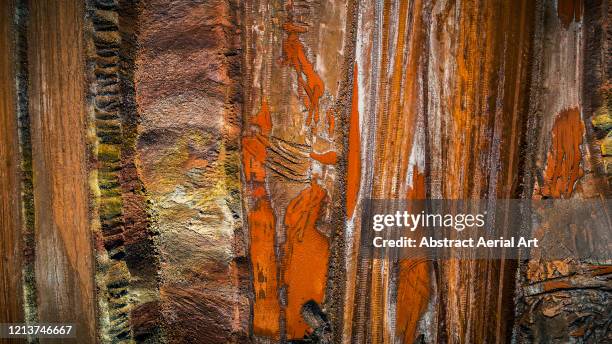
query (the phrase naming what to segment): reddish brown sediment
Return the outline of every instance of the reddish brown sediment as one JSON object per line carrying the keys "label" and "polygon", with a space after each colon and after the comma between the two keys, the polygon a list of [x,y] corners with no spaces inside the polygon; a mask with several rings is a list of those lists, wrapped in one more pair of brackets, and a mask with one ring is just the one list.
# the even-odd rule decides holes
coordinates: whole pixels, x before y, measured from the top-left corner
{"label": "reddish brown sediment", "polygon": [[278,269],[275,250],[275,217],[269,201],[265,185],[266,177],[265,165],[267,157],[267,149],[268,145],[266,138],[270,133],[272,126],[269,109],[264,98],[259,112],[249,123],[258,130],[253,131],[252,136],[243,137],[243,164],[247,188],[252,196],[254,205],[248,212],[247,218],[249,231],[250,247],[249,253],[252,266],[252,277],[254,290],[253,311],[253,334],[274,338],[280,338],[279,325],[280,305],[278,297],[278,288],[279,284],[277,280]]}
{"label": "reddish brown sediment", "polygon": [[[417,1],[412,4],[407,1],[399,1],[396,7],[386,1],[383,8],[382,27],[381,67],[379,79],[378,96],[375,134],[377,138],[377,143],[372,157],[375,161],[372,184],[371,197],[375,199],[404,199],[409,185],[408,176],[415,138],[418,114],[424,109],[425,104],[419,96],[423,86],[421,76],[424,67],[421,62],[428,50],[423,48],[425,40],[425,31],[419,28],[426,10],[422,1]],[[381,260],[374,260],[371,268],[372,282],[366,289],[362,286],[357,298],[362,299],[367,295],[370,299],[369,312],[369,320],[362,314],[357,314],[358,327],[369,327],[369,337],[374,342],[385,342],[399,334],[403,338],[414,337],[416,325],[407,323],[421,316],[422,306],[428,300],[417,294],[411,301],[419,303],[416,308],[408,309],[406,304],[401,303],[407,295],[407,287],[427,280],[422,276],[421,265],[415,270],[411,270],[409,261],[400,265],[400,279],[395,286],[387,269]],[[388,329],[389,320],[386,311],[392,303],[396,304],[397,310],[396,319],[398,323],[394,333]],[[397,288],[397,298],[392,298],[392,288]],[[415,186],[420,192],[425,189]]]}
{"label": "reddish brown sediment", "polygon": [[581,22],[582,12],[583,0],[557,0],[557,13],[558,17],[566,29],[573,22]]}
{"label": "reddish brown sediment", "polygon": [[593,265],[591,267],[590,265],[591,274],[594,276],[598,276],[603,275],[612,274],[612,265],[603,266]]}
{"label": "reddish brown sediment", "polygon": [[277,268],[276,256],[274,247],[275,227],[275,221],[272,209],[264,193],[248,215],[248,221],[250,236],[250,254],[253,272],[252,271],[254,290],[253,313],[253,328],[254,334],[275,338],[279,338],[279,321],[280,305],[277,294],[278,293]]}
{"label": "reddish brown sediment", "polygon": [[267,156],[267,148],[269,144],[267,138],[272,127],[269,110],[266,102],[264,99],[260,110],[256,116],[252,119],[252,124],[258,128],[261,134],[256,132],[248,136],[243,137],[242,142],[243,165],[246,181],[265,182],[266,171],[265,168],[265,163]]}
{"label": "reddish brown sediment", "polygon": [[572,286],[569,282],[565,281],[549,281],[544,283],[544,291],[547,292],[554,290],[565,289],[571,288]]}
{"label": "reddish brown sediment", "polygon": [[[93,17],[94,28],[103,32],[115,27],[120,33],[120,45],[110,44],[111,50],[118,53],[117,59],[121,61],[121,68],[112,69],[113,73],[98,73],[97,81],[102,85],[107,85],[120,75],[116,83],[109,84],[115,87],[119,86],[122,92],[116,95],[116,101],[123,105],[111,112],[118,111],[120,120],[121,144],[121,166],[119,182],[121,188],[123,232],[125,260],[132,281],[139,281],[130,285],[131,290],[136,289],[147,298],[132,299],[132,306],[129,312],[129,320],[133,338],[145,339],[159,337],[163,323],[159,294],[158,273],[160,269],[159,254],[154,241],[155,233],[150,230],[152,220],[147,211],[147,203],[146,190],[139,174],[136,156],[136,148],[139,114],[134,103],[134,56],[137,50],[136,31],[139,25],[137,3],[120,0],[113,11],[108,11],[104,3],[96,2],[96,11]],[[107,52],[108,45],[96,47],[100,54]],[[102,95],[109,90],[102,86],[95,91]],[[102,57],[99,62],[102,68],[108,61]],[[108,102],[105,106],[113,108],[113,102]],[[115,336],[124,334],[115,331]],[[103,112],[98,115],[107,115]]]}
{"label": "reddish brown sediment", "polygon": [[[374,53],[381,68],[369,67],[378,74],[378,97],[364,100],[368,108],[376,108],[376,142],[373,172],[372,198],[405,198],[409,183],[410,161],[415,159],[428,169],[424,171],[428,186],[427,197],[454,199],[495,197],[512,198],[516,191],[518,145],[522,136],[523,114],[527,103],[526,82],[534,6],[526,1],[500,3],[492,1],[483,2],[439,3],[398,1],[385,3],[375,18],[381,18],[376,28],[380,46],[372,45],[375,51],[363,50],[365,60]],[[367,286],[369,299],[369,318],[356,314],[357,337],[368,335],[372,341],[388,341],[401,332],[403,341],[412,342],[420,336],[426,341],[475,342],[488,342],[507,335],[511,330],[511,313],[503,309],[505,302],[513,297],[512,265],[498,262],[446,261],[440,263],[439,275],[434,279],[422,278],[423,283],[437,282],[429,288],[438,301],[431,309],[429,316],[437,317],[435,324],[424,322],[422,328],[396,326],[396,333],[390,333],[386,310],[393,306],[389,291],[393,287],[401,288],[415,276],[404,275],[405,281],[397,280],[399,285],[394,286],[384,265],[375,261],[371,265],[371,285]],[[474,274],[484,274],[495,292],[470,287]],[[406,313],[396,317],[406,324],[406,319],[424,317]],[[370,332],[358,333],[362,326],[371,326]],[[475,306],[468,310],[463,306],[466,302]],[[425,305],[430,298],[423,296]]]}
{"label": "reddish brown sediment", "polygon": [[[440,0],[320,1],[148,0],[138,4],[122,0],[88,2],[84,8],[61,2],[58,8],[30,0],[29,11],[14,11],[7,16],[29,16],[28,41],[30,80],[18,80],[17,87],[31,86],[32,128],[20,116],[17,137],[8,99],[13,99],[14,76],[5,68],[16,62],[2,59],[1,90],[0,175],[3,250],[16,250],[19,211],[36,213],[36,242],[25,242],[26,258],[12,266],[0,261],[0,270],[15,274],[0,285],[10,291],[24,288],[26,305],[8,305],[0,314],[13,314],[16,307],[47,320],[55,312],[78,315],[84,329],[98,324],[98,338],[78,338],[84,342],[99,340],[149,342],[272,343],[291,341],[343,343],[497,343],[513,336],[519,342],[545,342],[551,338],[603,341],[608,337],[608,322],[610,266],[575,260],[514,262],[510,260],[440,260],[433,264],[413,259],[369,259],[371,252],[362,242],[361,204],[368,199],[484,199],[541,198],[608,199],[610,175],[601,174],[610,166],[609,113],[609,5],[604,1],[548,1]],[[33,137],[36,205],[22,208],[4,202],[18,193],[17,140],[31,132]],[[577,236],[576,227],[553,226],[542,229],[555,246],[564,235]],[[28,263],[36,251],[36,274],[28,273]],[[5,35],[14,18],[0,24]],[[39,309],[30,303],[33,296],[43,301]],[[41,287],[36,295],[28,283]],[[94,248],[87,245],[92,230]]]}
{"label": "reddish brown sediment", "polygon": [[541,195],[556,198],[570,198],[574,189],[576,183],[584,174],[581,164],[582,160],[581,146],[585,129],[584,124],[581,119],[579,110],[575,108],[562,111],[555,120],[552,132],[551,146],[547,158]]}
{"label": "reddish brown sediment", "polygon": [[347,217],[351,220],[354,212],[360,187],[361,173],[361,149],[359,108],[358,66],[355,62],[353,70],[353,80],[350,117],[349,122],[347,165],[347,181],[346,201]]}
{"label": "reddish brown sediment", "polygon": [[399,263],[399,269],[397,289],[396,335],[401,338],[403,343],[409,343],[414,342],[416,335],[416,330],[429,301],[431,292],[430,283],[430,263],[424,260],[406,259],[402,259]]}
{"label": "reddish brown sediment", "polygon": [[[321,76],[314,65],[330,68],[329,63],[337,62],[338,46],[318,45],[329,39],[338,40],[343,36],[328,37],[310,29],[318,27],[302,20],[304,11],[321,11],[321,21],[334,19],[325,11],[330,4],[309,3],[294,7],[292,3],[278,7],[254,8],[248,2],[245,6],[246,31],[245,56],[248,63],[245,94],[248,113],[260,113],[257,119],[246,121],[248,125],[257,125],[252,132],[247,126],[243,132],[242,153],[246,184],[245,204],[249,215],[249,232],[257,229],[251,222],[268,223],[269,232],[249,233],[255,299],[253,313],[254,338],[301,339],[310,334],[311,329],[302,315],[302,306],[311,299],[322,307],[327,284],[330,240],[318,226],[324,222],[323,215],[328,207],[329,187],[333,187],[337,168],[322,167],[318,181],[314,181],[313,165],[337,166],[339,147],[334,144],[335,126],[335,112],[339,107],[334,104],[332,90],[326,90],[324,80],[340,81],[340,75],[336,72]],[[259,211],[257,219],[252,219],[252,206],[268,209]],[[340,30],[334,22],[325,30]],[[286,295],[285,305],[280,306],[280,295]],[[273,222],[278,216],[282,216],[282,225]],[[260,271],[270,275],[262,279]],[[284,15],[279,18],[277,10]],[[277,254],[281,260],[276,263]],[[273,129],[268,123],[274,123]]]}
{"label": "reddish brown sediment", "polygon": [[413,166],[413,172],[411,184],[408,190],[406,200],[422,200],[426,199],[426,176],[424,172],[419,171],[418,166]]}
{"label": "reddish brown sediment", "polygon": [[84,6],[82,2],[65,2],[55,3],[34,1],[29,3],[28,58],[29,111],[31,122],[32,162],[34,186],[35,238],[36,255],[35,272],[38,306],[38,321],[52,323],[74,323],[78,330],[77,341],[81,343],[96,343],[96,324],[93,250],[90,217],[90,201],[88,183],[87,124],[84,31]]}
{"label": "reddish brown sediment", "polygon": [[[155,275],[159,288],[163,336],[177,342],[246,342],[250,335],[250,279],[248,268],[246,237],[243,227],[248,217],[242,218],[241,179],[242,80],[240,3],[224,0],[210,0],[199,2],[180,0],[165,1],[152,0],[138,5],[133,77],[136,118],[134,164],[145,191],[149,232],[155,233],[154,246],[160,263]],[[134,297],[149,298],[147,293],[133,293]]]}
{"label": "reddish brown sediment", "polygon": [[[307,55],[305,42],[311,42],[316,32],[309,32],[309,25],[291,20],[297,12],[305,10],[308,6],[296,10],[291,2],[286,9],[289,18],[282,26],[282,54],[278,74],[288,71],[294,75],[288,80],[281,77],[279,85],[270,85],[271,89],[262,92],[279,92],[289,98],[288,103],[277,98],[269,103],[271,108],[279,110],[275,122],[275,137],[268,142],[271,155],[266,166],[275,172],[272,182],[274,187],[269,196],[276,214],[284,214],[284,227],[280,235],[284,238],[281,252],[282,260],[280,266],[282,283],[287,299],[283,312],[284,331],[283,336],[289,340],[303,338],[313,332],[302,313],[302,307],[311,300],[322,307],[327,286],[327,272],[329,268],[330,238],[319,228],[329,195],[329,187],[333,185],[335,177],[334,169],[323,169],[322,173],[313,171],[313,162],[317,161],[324,165],[336,165],[338,161],[337,147],[334,143],[335,117],[333,102],[326,91],[323,79],[315,68],[315,63]],[[309,46],[308,49],[320,50],[317,65],[336,52],[332,49],[328,52],[326,47]],[[326,113],[322,127],[327,126],[327,137],[322,137],[318,131],[322,113]],[[324,10],[316,5],[310,10]],[[300,183],[296,183],[296,176],[300,176]],[[285,140],[278,143],[279,136]],[[308,183],[304,189],[304,180]],[[273,80],[277,75],[271,74]]]}
{"label": "reddish brown sediment", "polygon": [[[442,120],[441,128],[429,134],[441,138],[441,146],[431,144],[430,181],[442,181],[431,186],[434,197],[450,199],[518,198],[519,148],[524,132],[529,93],[527,85],[531,53],[531,39],[534,28],[535,3],[525,0],[509,2],[487,2],[465,1],[458,10],[445,13],[449,19],[439,23],[434,32],[440,41],[445,41],[456,35],[458,39],[448,49],[441,45],[431,69],[441,68],[433,75],[443,81],[443,70],[450,68],[458,70],[450,84],[442,82],[435,87],[440,94],[436,107],[430,110],[428,121]],[[441,263],[437,283],[437,296],[440,301],[436,306],[436,312],[445,318],[436,327],[444,330],[437,333],[440,341],[485,343],[508,337],[512,334],[513,311],[505,307],[514,299],[515,267],[513,262],[504,260],[490,261],[452,259]],[[473,281],[476,276],[486,276],[487,288],[476,288]],[[454,28],[448,31],[443,28],[450,23]]]}
{"label": "reddish brown sediment", "polygon": [[259,112],[252,121],[252,125],[258,126],[261,135],[265,137],[269,136],[272,128],[272,124],[271,119],[269,108],[266,99],[262,100],[261,108]]}
{"label": "reddish brown sediment", "polygon": [[[383,55],[382,60],[384,64],[380,94],[380,99],[378,111],[380,118],[377,133],[379,143],[376,148],[376,159],[381,164],[375,168],[380,172],[375,173],[378,177],[374,180],[373,191],[374,198],[402,198],[397,192],[391,191],[396,187],[388,182],[392,179],[404,180],[408,166],[408,161],[405,157],[411,155],[415,128],[414,124],[420,103],[416,97],[419,85],[417,78],[418,62],[423,51],[420,47],[423,39],[421,30],[411,30],[411,35],[405,35],[406,30],[413,28],[421,19],[422,2],[418,1],[414,6],[413,10],[416,15],[411,16],[412,22],[408,22],[408,1],[400,1],[397,14],[393,13],[389,3],[385,5],[384,12],[383,32],[385,36],[389,35],[391,17],[397,15],[397,29],[399,33],[395,38],[395,42],[384,40],[384,44],[395,45],[394,49],[389,51],[394,57],[387,56],[386,47],[383,46]],[[404,53],[408,47],[408,54]]]}
{"label": "reddish brown sediment", "polygon": [[319,103],[324,91],[324,85],[322,80],[315,70],[313,65],[306,56],[303,45],[299,39],[299,33],[303,33],[307,32],[306,28],[300,26],[294,23],[288,22],[283,27],[287,34],[286,38],[283,42],[283,50],[285,54],[287,63],[293,67],[296,73],[297,82],[300,87],[298,92],[303,103],[308,112],[308,116],[306,120],[306,124],[316,126],[319,121],[319,116],[320,110]]}
{"label": "reddish brown sediment", "polygon": [[247,181],[252,180],[259,182],[263,182],[265,179],[265,160],[267,156],[266,150],[268,146],[267,140],[262,136],[255,134],[255,136],[249,137],[244,137],[242,141],[243,147],[244,170]]}
{"label": "reddish brown sediment", "polygon": [[3,1],[0,5],[0,49],[3,53],[0,57],[0,257],[0,319],[0,323],[20,323],[24,320],[22,271],[23,253],[21,229],[22,222],[21,215],[20,155],[18,128],[17,96],[15,68],[17,55],[12,25],[15,6],[14,1]]}
{"label": "reddish brown sediment", "polygon": [[[430,267],[430,262],[422,259],[401,259],[399,263],[399,269],[397,287],[397,292],[396,335],[403,340],[403,343],[413,343],[416,338],[416,329],[419,322],[423,315],[429,301],[431,292]],[[415,166],[413,173],[412,184],[407,194],[407,200],[422,200],[426,198],[425,174],[420,172]],[[413,212],[418,212],[418,209],[409,209]],[[416,229],[421,232],[424,229]]]}
{"label": "reddish brown sediment", "polygon": [[319,153],[311,152],[310,155],[311,158],[316,160],[322,163],[322,164],[333,165],[337,163],[337,153],[333,151],[329,151],[331,152]]}
{"label": "reddish brown sediment", "polygon": [[282,263],[283,275],[283,283],[286,287],[287,293],[287,304],[285,312],[285,321],[287,339],[297,339],[302,338],[309,332],[309,327],[302,317],[301,311],[304,304],[309,301],[313,301],[320,305],[323,301],[327,279],[327,275],[329,256],[329,238],[317,229],[317,222],[326,199],[327,195],[326,191],[314,181],[290,202],[287,208],[284,222],[287,233],[287,240],[284,246],[284,258]]}
{"label": "reddish brown sediment", "polygon": [[333,111],[334,110],[328,110],[326,113],[326,118],[328,126],[328,135],[333,135],[335,127],[335,115]]}

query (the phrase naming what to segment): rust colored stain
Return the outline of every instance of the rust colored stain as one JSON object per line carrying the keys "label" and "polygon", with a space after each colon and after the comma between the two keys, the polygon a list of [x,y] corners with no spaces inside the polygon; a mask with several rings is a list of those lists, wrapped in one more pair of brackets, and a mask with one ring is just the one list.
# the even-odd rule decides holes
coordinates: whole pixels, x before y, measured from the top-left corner
{"label": "rust colored stain", "polygon": [[269,109],[264,99],[258,114],[251,121],[252,126],[259,129],[259,133],[252,132],[250,136],[245,136],[242,141],[243,151],[243,160],[246,182],[250,184],[246,186],[254,198],[255,205],[249,212],[247,216],[249,228],[250,242],[250,255],[253,268],[253,283],[255,297],[253,307],[253,334],[275,338],[279,338],[279,325],[280,305],[277,293],[278,286],[277,275],[278,268],[276,258],[274,245],[275,241],[275,218],[270,204],[265,186],[266,173],[265,168],[265,161],[267,157],[268,138],[272,125]]}
{"label": "rust colored stain", "polygon": [[322,153],[321,154],[313,152],[310,153],[310,157],[324,164],[331,165],[333,165],[337,163],[337,153],[333,151]]}
{"label": "rust colored stain", "polygon": [[573,287],[572,284],[566,281],[548,281],[544,283],[543,288],[544,291],[547,292],[558,290],[568,289]]}
{"label": "rust colored stain", "polygon": [[[329,239],[315,228],[328,192],[320,186],[315,179],[287,205],[284,222],[287,236],[283,252],[282,276],[287,293],[287,302],[285,311],[286,339],[302,339],[311,329],[303,318],[301,312],[303,305],[310,300],[321,304],[324,297],[329,256]],[[305,49],[299,38],[299,34],[307,32],[306,28],[289,21],[283,27],[287,35],[283,43],[283,51],[288,65],[295,70],[298,88],[298,96],[308,113],[305,124],[313,129],[312,134],[316,135],[316,129],[320,119],[320,100],[324,92],[324,83],[306,56]],[[333,151],[322,153],[311,152],[309,157],[324,164],[337,164],[337,153]],[[334,125],[333,111],[326,111],[326,118],[329,134],[333,133]]]}
{"label": "rust colored stain", "polygon": [[575,337],[583,337],[585,335],[586,329],[585,327],[582,327],[570,333],[570,336]]}
{"label": "rust colored stain", "polygon": [[302,305],[311,300],[319,304],[323,301],[326,283],[329,254],[329,239],[315,228],[322,208],[328,193],[314,181],[295,198],[288,205],[284,221],[287,232],[287,241],[285,245],[285,259],[283,264],[284,282],[287,288],[286,327],[288,340],[302,338],[309,331],[309,327],[302,318],[301,313]]}
{"label": "rust colored stain", "polygon": [[[430,297],[430,265],[426,260],[418,259],[402,259],[399,263],[399,275],[397,289],[396,335],[403,339],[403,343],[413,343],[415,339],[416,327],[426,307]],[[425,175],[415,170],[413,176],[412,185],[407,194],[408,199],[426,199],[425,179]],[[414,211],[421,211],[416,209]]]}
{"label": "rust colored stain", "polygon": [[348,219],[352,218],[354,211],[360,186],[361,170],[361,163],[359,118],[358,99],[359,101],[358,86],[358,67],[356,63],[354,64],[353,79],[353,83],[350,120],[349,124],[348,147],[347,185],[346,206]]}
{"label": "rust colored stain", "polygon": [[[409,168],[410,153],[414,144],[417,116],[420,110],[419,85],[419,70],[423,53],[424,32],[421,28],[423,3],[419,1],[399,1],[397,7],[386,1],[384,6],[382,16],[381,80],[377,108],[377,125],[376,164],[374,171],[376,177],[373,181],[372,194],[373,198],[390,199],[404,199],[407,195],[398,191],[402,189],[399,181],[406,180]],[[398,306],[396,333],[390,333],[384,319],[385,309],[392,297],[392,292],[388,287],[389,276],[383,272],[381,264],[374,262],[372,268],[372,283],[369,293],[369,322],[362,325],[370,327],[368,335],[375,342],[386,342],[394,335],[413,331],[408,323],[412,315],[420,314],[419,310],[413,310],[414,305],[406,304],[402,298],[413,293],[410,289],[416,279],[410,267],[411,262],[400,264],[403,270],[398,277],[404,280],[397,282],[397,294]]]}
{"label": "rust colored stain", "polygon": [[[465,171],[469,171],[471,157],[467,154],[466,147],[472,147],[477,136],[473,134],[475,115],[479,111],[478,94],[479,87],[489,87],[488,80],[484,76],[489,75],[491,66],[497,61],[493,58],[482,59],[478,51],[491,51],[493,44],[493,34],[487,34],[487,39],[483,40],[481,32],[492,32],[492,28],[486,22],[478,24],[474,15],[478,10],[478,5],[474,2],[467,2],[461,9],[461,19],[458,23],[465,34],[460,35],[456,49],[458,53],[455,61],[457,73],[453,92],[449,93],[454,132],[449,138],[448,168],[447,197],[454,199],[465,197],[466,193],[465,183],[462,179]],[[479,78],[483,78],[484,83],[478,82]]]}
{"label": "rust colored stain", "polygon": [[312,124],[313,118],[316,125],[319,120],[319,101],[323,94],[324,90],[324,85],[322,80],[319,75],[315,72],[313,65],[307,58],[305,53],[303,44],[300,42],[298,34],[306,32],[306,29],[298,25],[289,22],[284,24],[284,29],[288,35],[283,44],[283,48],[287,59],[287,63],[291,65],[296,71],[298,84],[303,92],[298,91],[303,102],[308,111],[308,116],[306,122],[309,126]]}
{"label": "rust colored stain", "polygon": [[244,137],[242,141],[243,149],[243,156],[245,176],[247,181],[263,182],[265,179],[265,171],[264,166],[267,155],[266,150],[269,144],[266,138],[261,135],[256,135],[249,137]]}
{"label": "rust colored stain", "polygon": [[558,0],[557,5],[557,14],[561,22],[566,29],[573,21],[580,22],[582,15],[582,0]]}
{"label": "rust colored stain", "polygon": [[426,198],[425,174],[420,172],[415,168],[412,178],[412,185],[409,189],[407,193],[407,199],[421,200]]}
{"label": "rust colored stain", "polygon": [[396,335],[403,339],[403,343],[413,343],[415,339],[416,329],[418,323],[427,306],[430,295],[430,283],[429,279],[430,272],[428,262],[424,260],[404,259],[399,262],[399,277],[397,289],[397,296]]}
{"label": "rust colored stain", "polygon": [[585,128],[580,116],[580,111],[576,108],[562,111],[555,121],[552,132],[552,145],[547,157],[546,168],[544,172],[544,184],[542,188],[542,195],[555,198],[569,198],[573,191],[576,181],[583,175],[583,171],[580,165],[582,156],[580,148]]}
{"label": "rust colored stain", "polygon": [[328,133],[331,137],[332,136],[335,128],[335,117],[333,110],[328,110],[326,113],[326,117],[328,125]]}
{"label": "rust colored stain", "polygon": [[590,273],[594,276],[599,276],[608,274],[612,274],[612,266],[600,266],[594,265],[596,266],[591,266],[592,272]]}
{"label": "rust colored stain", "polygon": [[260,134],[254,133],[250,136],[244,137],[242,141],[243,153],[243,161],[246,181],[248,182],[252,180],[258,182],[265,182],[265,170],[264,166],[267,155],[267,151],[266,151],[268,144],[267,139],[272,127],[269,109],[265,100],[262,103],[260,111],[252,120],[252,125],[258,127],[260,131]]}
{"label": "rust colored stain", "polygon": [[267,137],[269,136],[271,131],[272,127],[271,117],[268,104],[265,98],[262,102],[260,111],[254,119],[253,118],[252,124],[258,126],[261,134]]}
{"label": "rust colored stain", "polygon": [[275,226],[275,221],[272,209],[269,202],[265,197],[261,197],[257,202],[256,206],[248,213],[248,221],[250,232],[250,241],[251,243],[250,252],[253,268],[253,281],[255,298],[253,308],[253,330],[255,334],[274,338],[278,338],[279,334],[279,316],[280,306],[277,294],[277,266],[274,248]]}

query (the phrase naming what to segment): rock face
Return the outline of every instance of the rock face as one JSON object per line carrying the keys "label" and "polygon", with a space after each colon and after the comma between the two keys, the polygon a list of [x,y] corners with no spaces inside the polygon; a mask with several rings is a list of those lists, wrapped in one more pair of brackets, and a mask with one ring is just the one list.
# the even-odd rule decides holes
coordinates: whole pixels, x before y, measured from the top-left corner
{"label": "rock face", "polygon": [[[100,0],[51,2],[10,0],[0,4],[0,51],[0,94],[0,248],[0,322],[66,322],[78,324],[78,343],[434,343],[549,342],[594,343],[612,340],[610,328],[612,271],[609,260],[475,260],[370,259],[372,252],[360,245],[363,211],[368,199],[488,199],[608,199],[610,195],[612,121],[610,3],[604,0],[433,1],[423,0],[354,1],[262,0]],[[559,237],[569,236],[560,226],[538,229]]]}
{"label": "rock face", "polygon": [[164,336],[180,342],[242,342],[248,337],[249,305],[247,295],[249,276],[241,223],[239,146],[242,110],[240,80],[241,71],[238,4],[227,1],[209,1],[198,3],[187,1],[150,1],[142,4],[139,10],[134,59],[134,97],[138,121],[134,157],[137,173],[144,189],[150,230],[155,234],[154,242],[159,261],[159,296]]}

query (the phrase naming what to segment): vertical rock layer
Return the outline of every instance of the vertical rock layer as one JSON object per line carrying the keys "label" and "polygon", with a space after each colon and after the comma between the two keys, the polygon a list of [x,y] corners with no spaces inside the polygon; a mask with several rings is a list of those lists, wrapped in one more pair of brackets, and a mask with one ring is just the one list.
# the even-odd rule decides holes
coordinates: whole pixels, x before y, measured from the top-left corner
{"label": "vertical rock layer", "polygon": [[0,323],[22,322],[24,318],[23,299],[21,294],[22,288],[22,244],[21,228],[22,220],[21,216],[20,153],[17,116],[16,60],[15,30],[12,26],[14,19],[15,4],[11,1],[5,1],[0,6],[0,48],[3,52],[0,62],[0,165],[0,235],[1,247],[0,256],[4,257],[0,262],[1,289],[0,296]]}
{"label": "vertical rock layer", "polygon": [[[609,92],[609,74],[612,63],[609,57],[610,35],[609,27],[610,5],[608,1],[559,1],[556,8],[550,3],[541,3],[537,8],[536,24],[538,29],[535,49],[538,57],[533,66],[532,90],[534,90],[529,113],[530,119],[527,144],[531,149],[525,159],[525,197],[561,199],[605,199],[610,197],[609,174],[605,167],[606,152],[604,146],[609,129],[604,118],[610,113]],[[520,265],[517,310],[516,334],[519,341],[534,342],[566,342],[570,343],[603,342],[610,340],[609,317],[612,307],[608,288],[611,283],[609,261],[569,258],[563,260],[547,261],[533,259]],[[560,242],[568,235],[581,236],[589,233],[572,233],[569,226],[537,229],[549,233],[554,232]],[[540,249],[546,251],[551,246],[545,246]]]}
{"label": "vertical rock layer", "polygon": [[[347,12],[347,2],[319,2],[297,1],[285,3],[274,1],[245,1],[244,32],[244,110],[246,135],[243,140],[245,183],[245,207],[249,219],[247,229],[250,237],[253,286],[255,295],[253,321],[255,338],[276,338],[282,340],[297,340],[305,338],[326,342],[332,339],[332,324],[341,326],[341,298],[331,295],[342,292],[343,268],[343,184],[344,146],[342,117],[349,115],[351,82],[345,77],[354,69],[350,63],[351,39],[346,31],[346,24],[352,20]],[[264,110],[267,118],[262,120]],[[334,337],[341,338],[338,331]],[[352,140],[358,139],[353,133]]]}
{"label": "vertical rock layer", "polygon": [[[356,60],[364,76],[360,85],[360,109],[370,135],[363,137],[369,148],[364,155],[365,175],[372,179],[363,194],[373,198],[400,199],[438,198],[445,199],[488,199],[492,206],[497,198],[514,198],[518,196],[519,153],[529,92],[526,87],[533,29],[533,3],[525,1],[507,2],[439,1],[389,1],[372,5],[360,3]],[[509,338],[512,330],[512,311],[504,305],[512,303],[514,267],[508,262],[453,260],[430,263],[409,260],[396,262],[374,261],[368,266],[359,266],[352,338],[360,342],[370,337],[375,342],[491,342],[499,338]]]}
{"label": "vertical rock layer", "polygon": [[248,335],[247,263],[240,221],[241,215],[239,170],[239,137],[241,125],[240,52],[241,48],[239,38],[240,23],[239,2],[214,0],[194,3],[190,1],[147,1],[141,3],[137,26],[134,76],[135,100],[138,122],[134,156],[136,169],[145,190],[150,231],[155,233],[154,243],[159,255],[159,288],[164,334],[171,342],[243,342]]}
{"label": "vertical rock layer", "polygon": [[94,266],[90,226],[89,205],[87,138],[86,128],[87,120],[85,80],[84,17],[84,4],[70,1],[55,3],[47,1],[31,1],[29,6],[28,45],[29,93],[29,109],[31,122],[32,162],[34,189],[36,266],[35,270],[38,307],[38,318],[40,322],[73,323],[78,326],[78,342],[87,343],[95,342],[96,330],[95,302],[93,276]]}

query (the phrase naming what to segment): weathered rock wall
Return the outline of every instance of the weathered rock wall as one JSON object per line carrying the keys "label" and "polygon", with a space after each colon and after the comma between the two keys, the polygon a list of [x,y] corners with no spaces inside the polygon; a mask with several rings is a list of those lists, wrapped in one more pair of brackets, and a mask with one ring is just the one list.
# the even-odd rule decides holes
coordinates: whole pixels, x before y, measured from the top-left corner
{"label": "weathered rock wall", "polygon": [[[0,61],[0,177],[0,246],[5,260],[0,260],[0,322],[77,322],[79,342],[206,343],[381,343],[604,342],[610,339],[610,261],[574,260],[565,261],[364,259],[372,254],[360,245],[361,214],[367,199],[485,199],[491,206],[504,199],[606,199],[610,197],[612,98],[610,91],[611,5],[609,1],[388,0],[384,1],[163,0],[15,1],[1,3],[0,46],[5,53]],[[560,238],[569,238],[570,230],[558,227],[543,229]]]}

